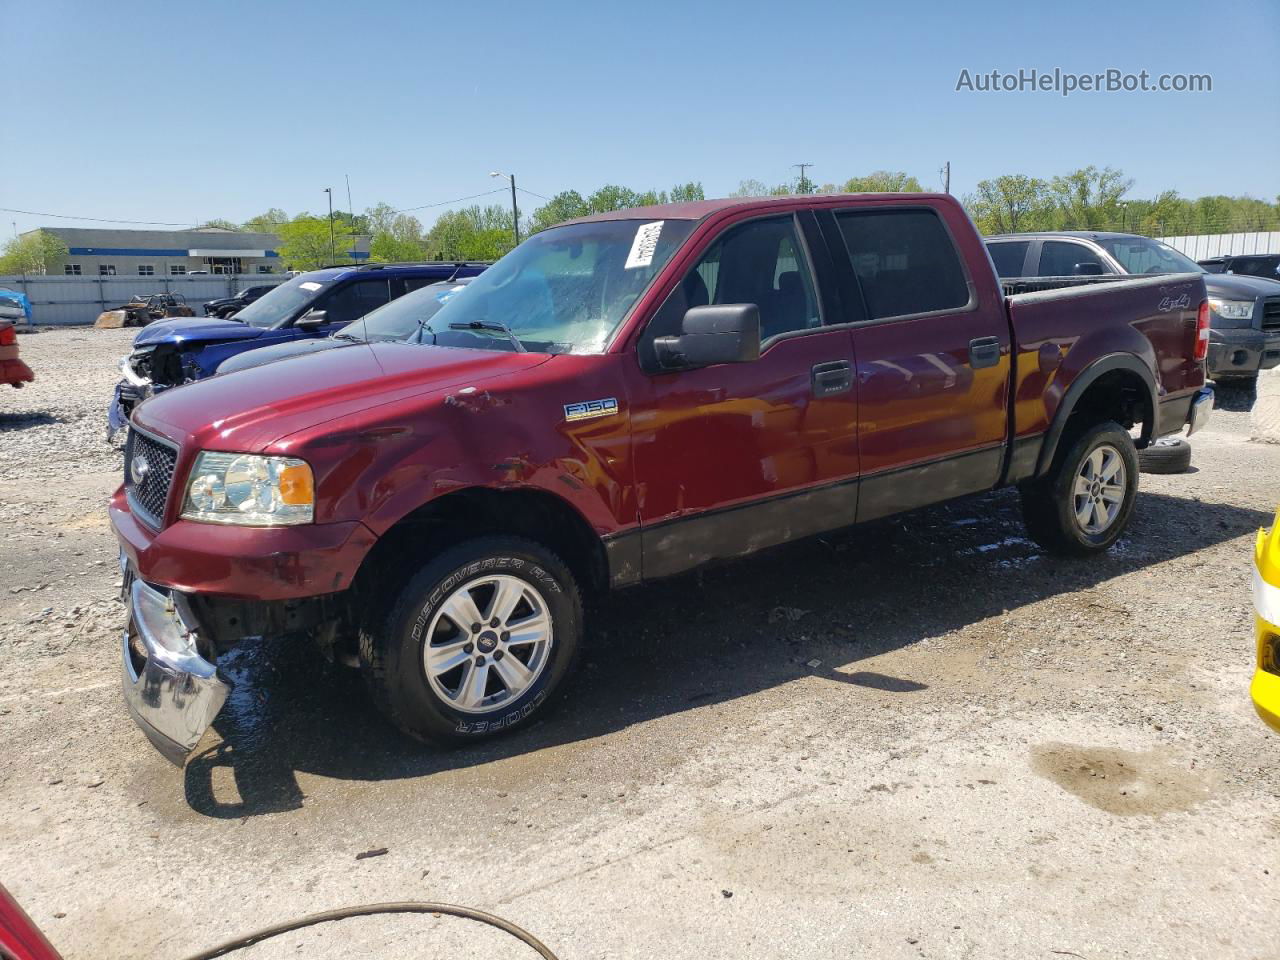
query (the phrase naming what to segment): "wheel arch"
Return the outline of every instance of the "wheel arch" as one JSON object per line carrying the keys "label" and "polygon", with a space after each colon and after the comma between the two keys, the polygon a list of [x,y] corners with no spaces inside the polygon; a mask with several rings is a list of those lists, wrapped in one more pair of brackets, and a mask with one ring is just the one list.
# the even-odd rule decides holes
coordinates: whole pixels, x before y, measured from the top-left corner
{"label": "wheel arch", "polygon": [[582,514],[566,499],[536,486],[497,487],[471,486],[457,489],[434,498],[401,517],[384,532],[366,556],[355,578],[358,588],[384,590],[393,588],[416,569],[419,561],[450,540],[491,535],[521,536],[539,543],[558,554],[588,596],[606,591],[609,581],[608,560],[605,543]]}
{"label": "wheel arch", "polygon": [[1138,356],[1127,353],[1113,353],[1097,359],[1075,377],[1065,392],[1047,432],[1038,458],[1035,476],[1043,476],[1049,471],[1072,418],[1100,419],[1113,412],[1111,417],[1126,426],[1140,421],[1144,426],[1136,445],[1141,449],[1149,443],[1155,431],[1158,408],[1156,379],[1152,371]]}

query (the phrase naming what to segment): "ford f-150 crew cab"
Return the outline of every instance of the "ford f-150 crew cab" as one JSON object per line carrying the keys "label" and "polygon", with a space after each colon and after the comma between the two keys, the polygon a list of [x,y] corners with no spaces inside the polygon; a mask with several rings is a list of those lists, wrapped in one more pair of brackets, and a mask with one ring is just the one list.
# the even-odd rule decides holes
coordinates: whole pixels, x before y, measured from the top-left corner
{"label": "ford f-150 crew cab", "polygon": [[529,723],[555,697],[581,646],[584,596],[656,579],[802,537],[1006,485],[1018,485],[1030,534],[1047,548],[1081,555],[1108,549],[1128,524],[1139,481],[1135,447],[1203,420],[1212,404],[1203,373],[1209,318],[1202,275],[1171,275],[1005,296],[982,241],[958,202],[947,195],[864,195],[716,200],[616,211],[537,232],[436,313],[417,342],[370,342],[215,377],[148,399],[133,412],[125,455],[125,480],[109,507],[127,583],[131,621],[123,642],[124,697],[132,714],[164,754],[180,763],[215,717],[230,688],[216,661],[232,644],[261,635],[310,635],[340,658],[357,657],[377,707],[410,736],[446,741],[482,737]]}

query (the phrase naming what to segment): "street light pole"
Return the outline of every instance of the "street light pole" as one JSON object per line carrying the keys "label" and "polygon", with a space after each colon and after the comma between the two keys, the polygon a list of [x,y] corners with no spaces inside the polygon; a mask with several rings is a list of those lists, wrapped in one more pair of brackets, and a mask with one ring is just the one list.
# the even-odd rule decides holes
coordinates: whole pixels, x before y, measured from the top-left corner
{"label": "street light pole", "polygon": [[326,186],[325,191],[328,197],[328,203],[329,211],[328,216],[329,222],[330,244],[330,263],[333,264],[336,260],[332,197],[332,188]]}
{"label": "street light pole", "polygon": [[502,177],[509,180],[511,190],[512,210],[513,216],[513,234],[515,243],[518,247],[520,241],[517,200],[516,193],[516,182],[513,174],[510,175],[498,172],[491,172],[490,177]]}

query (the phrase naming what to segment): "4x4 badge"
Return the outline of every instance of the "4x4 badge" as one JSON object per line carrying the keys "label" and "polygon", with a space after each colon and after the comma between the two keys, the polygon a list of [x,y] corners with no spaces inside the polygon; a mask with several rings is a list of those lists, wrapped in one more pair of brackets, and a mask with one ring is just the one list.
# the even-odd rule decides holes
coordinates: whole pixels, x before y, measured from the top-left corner
{"label": "4x4 badge", "polygon": [[568,404],[564,405],[565,419],[570,422],[604,416],[615,415],[618,411],[618,404],[616,398],[607,398],[598,400]]}

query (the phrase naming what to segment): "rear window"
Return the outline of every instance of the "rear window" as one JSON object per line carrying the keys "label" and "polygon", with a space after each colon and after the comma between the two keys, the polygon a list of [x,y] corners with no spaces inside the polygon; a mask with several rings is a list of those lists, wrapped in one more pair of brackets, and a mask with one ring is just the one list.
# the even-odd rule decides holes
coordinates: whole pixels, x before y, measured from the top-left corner
{"label": "rear window", "polygon": [[1019,277],[1024,276],[1024,267],[1026,255],[1030,245],[1029,241],[991,242],[988,247],[997,275],[1002,278]]}
{"label": "rear window", "polygon": [[933,210],[886,210],[882,211],[845,211],[836,215],[854,269],[859,279],[871,318],[876,319],[963,308],[969,303],[970,295],[959,255],[938,215]]}

